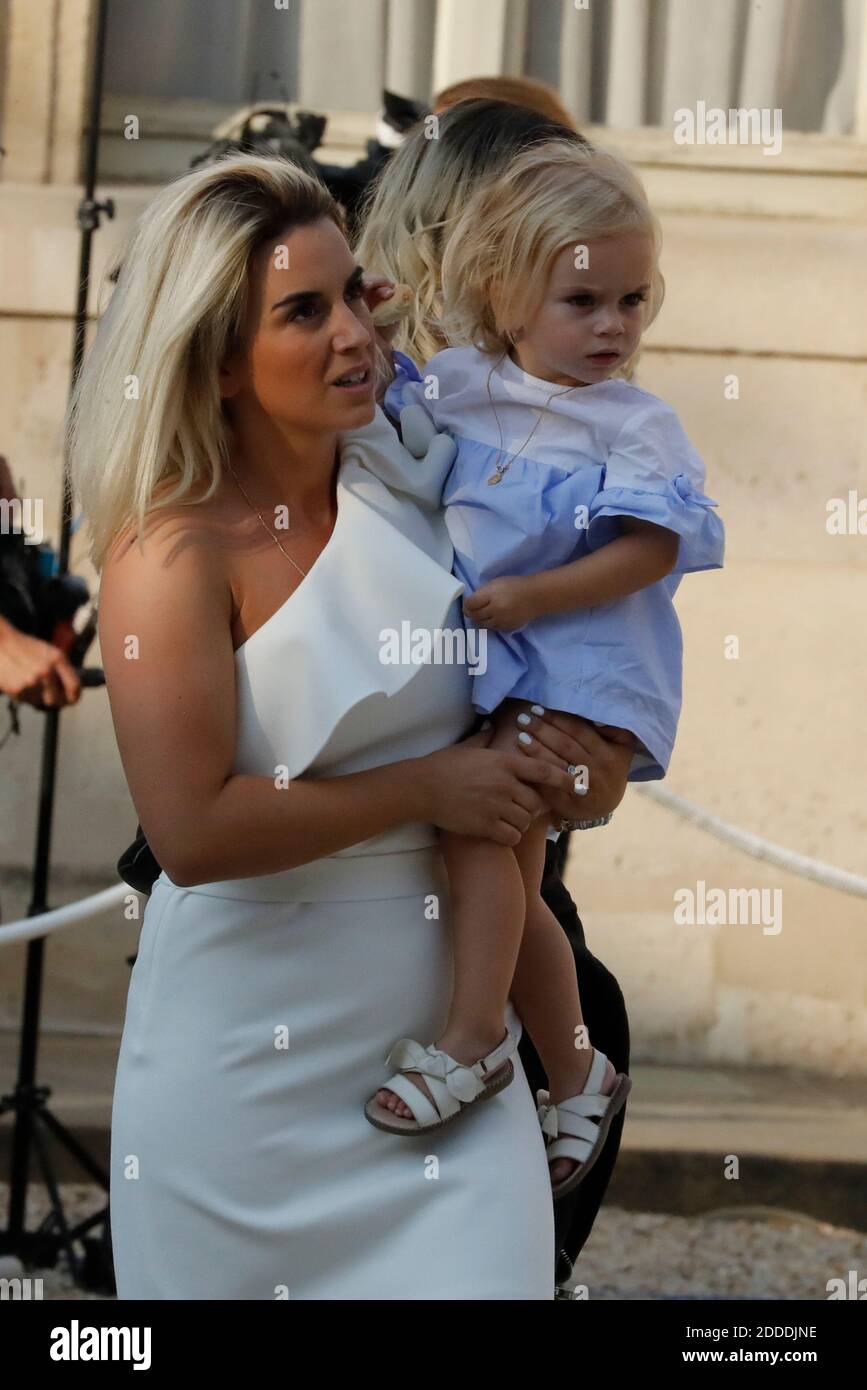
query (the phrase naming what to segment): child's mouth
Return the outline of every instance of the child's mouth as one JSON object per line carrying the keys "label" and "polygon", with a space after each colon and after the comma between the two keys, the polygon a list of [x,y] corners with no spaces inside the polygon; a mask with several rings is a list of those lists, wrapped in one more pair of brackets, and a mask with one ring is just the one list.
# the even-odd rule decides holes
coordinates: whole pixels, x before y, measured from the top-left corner
{"label": "child's mouth", "polygon": [[589,355],[589,360],[600,365],[609,365],[619,359],[620,353],[615,351],[604,351]]}

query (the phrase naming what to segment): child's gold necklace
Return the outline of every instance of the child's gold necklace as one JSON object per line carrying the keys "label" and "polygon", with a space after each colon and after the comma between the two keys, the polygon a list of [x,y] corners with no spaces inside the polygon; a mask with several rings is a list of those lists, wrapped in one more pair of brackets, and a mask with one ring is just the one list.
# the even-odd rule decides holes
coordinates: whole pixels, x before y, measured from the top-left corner
{"label": "child's gold necklace", "polygon": [[[487,483],[491,485],[499,483],[511,464],[529,444],[539,426],[543,417],[551,402],[555,397],[576,389],[576,387],[570,387],[559,390],[554,390],[543,405],[538,411],[536,420],[530,433],[516,451],[504,462],[498,461],[495,467],[495,472],[487,478]],[[490,383],[493,373],[507,355],[504,353],[498,361],[491,368],[487,378],[486,389],[498,428],[498,455],[502,458],[503,435],[501,426],[492,395]]]}

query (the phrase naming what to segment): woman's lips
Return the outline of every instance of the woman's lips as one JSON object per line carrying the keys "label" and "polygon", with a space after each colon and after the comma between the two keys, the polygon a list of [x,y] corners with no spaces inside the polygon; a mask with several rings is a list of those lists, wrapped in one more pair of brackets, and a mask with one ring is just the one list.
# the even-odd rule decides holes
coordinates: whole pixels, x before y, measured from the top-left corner
{"label": "woman's lips", "polygon": [[372,369],[369,367],[355,369],[343,374],[343,377],[361,378],[357,380],[347,381],[339,379],[330,383],[346,394],[362,396],[369,395],[374,385]]}

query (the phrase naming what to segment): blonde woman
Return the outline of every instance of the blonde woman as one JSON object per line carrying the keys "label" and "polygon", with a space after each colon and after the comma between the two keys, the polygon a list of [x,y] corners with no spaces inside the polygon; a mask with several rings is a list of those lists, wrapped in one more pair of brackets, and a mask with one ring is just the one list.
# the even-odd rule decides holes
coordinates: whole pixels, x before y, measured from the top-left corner
{"label": "blonde woman", "polygon": [[[576,716],[625,733],[638,743],[634,779],[662,778],[669,764],[680,710],[682,641],[672,600],[683,574],[722,566],[724,530],[703,490],[704,469],[670,406],[614,374],[629,365],[662,300],[659,227],[635,172],[618,157],[561,140],[527,151],[471,199],[449,238],[442,269],[445,332],[456,345],[437,353],[423,369],[423,382],[397,379],[385,397],[410,447],[447,431],[458,452],[442,460],[437,491],[429,468],[418,465],[426,489],[444,501],[470,624],[488,635],[486,668],[474,679],[474,705],[497,721],[496,747],[512,748],[517,726],[553,708],[577,739]],[[540,1101],[549,1147],[555,1200],[582,1183],[601,1153],[612,1118],[625,1102],[630,1082],[589,1039],[567,942],[540,895],[547,825],[540,817],[513,848],[450,834],[442,837],[453,902],[456,976],[452,1010],[435,1047],[449,1052],[453,1039],[471,1037],[484,1053],[510,992],[551,1080]],[[370,1122],[404,1137],[424,1127],[436,1098],[421,1064],[406,1082],[400,1074],[366,1106]]]}
{"label": "blonde woman", "polygon": [[[437,827],[514,843],[546,802],[564,815],[573,803],[566,775],[543,760],[487,750],[487,734],[454,747],[474,722],[467,666],[380,661],[383,629],[460,627],[459,588],[441,515],[382,483],[365,464],[390,454],[398,471],[412,463],[374,400],[370,290],[347,246],[337,205],[315,180],[285,161],[241,155],[182,176],[158,194],[133,233],[70,410],[67,445],[100,576],[100,642],[118,745],[137,814],[163,869],[147,904],[128,1000],[113,1103],[111,1170],[112,1238],[121,1299],[549,1299],[553,1294],[551,1209],[541,1134],[519,1060],[508,1061],[516,1080],[489,1102],[488,1125],[398,1147],[364,1121],[362,1099],[384,1078],[382,1034],[436,1032],[448,1008],[451,980],[447,890],[436,845]],[[507,1008],[500,1052],[511,1060],[520,1024]]]}

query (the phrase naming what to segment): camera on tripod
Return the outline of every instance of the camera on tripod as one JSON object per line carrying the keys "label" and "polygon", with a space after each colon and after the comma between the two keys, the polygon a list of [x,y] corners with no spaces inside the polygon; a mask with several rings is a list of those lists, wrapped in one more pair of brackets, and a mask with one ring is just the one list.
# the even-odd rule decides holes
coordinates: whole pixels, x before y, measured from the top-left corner
{"label": "camera on tripod", "polygon": [[77,631],[73,624],[74,615],[91,600],[87,582],[80,576],[58,572],[58,555],[48,542],[29,543],[22,531],[4,529],[0,537],[0,615],[21,632],[48,642],[62,650],[71,664],[78,669],[83,686],[97,686],[105,682],[100,668],[81,669],[85,654],[96,633],[96,611],[92,609],[83,627]]}

